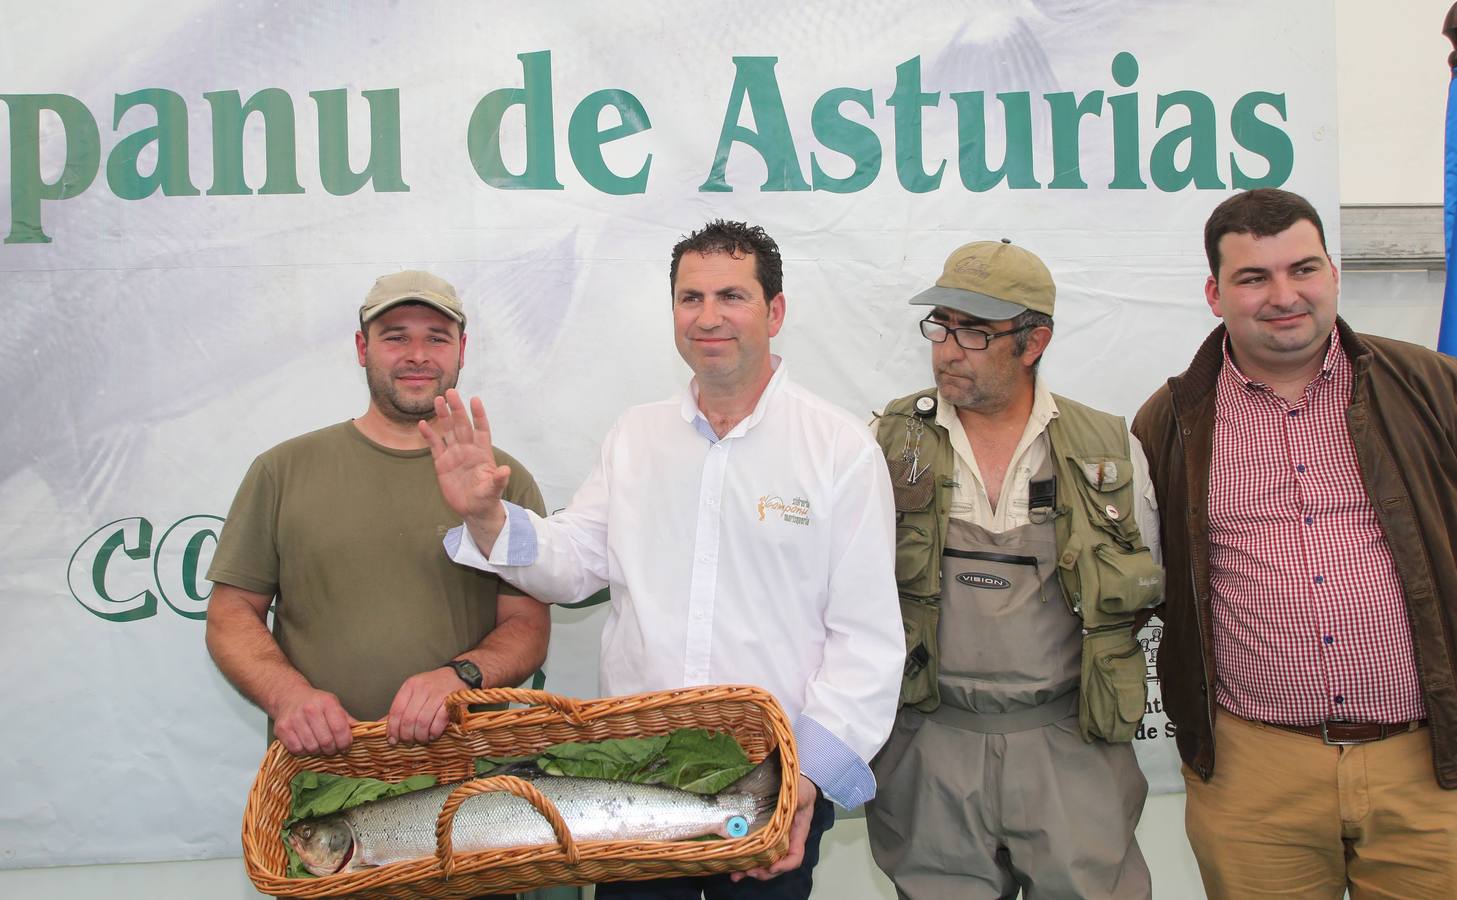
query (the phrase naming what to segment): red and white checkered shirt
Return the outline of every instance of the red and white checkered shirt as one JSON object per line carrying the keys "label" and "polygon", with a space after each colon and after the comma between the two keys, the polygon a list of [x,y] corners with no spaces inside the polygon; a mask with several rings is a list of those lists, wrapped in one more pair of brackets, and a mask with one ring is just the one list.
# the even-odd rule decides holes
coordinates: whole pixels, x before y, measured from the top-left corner
{"label": "red and white checkered shirt", "polygon": [[1402,722],[1425,717],[1403,592],[1385,536],[1363,486],[1354,449],[1344,418],[1352,387],[1352,368],[1334,331],[1322,369],[1294,406],[1263,384],[1252,382],[1235,365],[1226,343],[1224,364],[1217,382],[1213,462],[1210,474],[1210,557],[1217,701],[1239,717],[1283,724],[1312,726],[1330,718],[1366,722]]}

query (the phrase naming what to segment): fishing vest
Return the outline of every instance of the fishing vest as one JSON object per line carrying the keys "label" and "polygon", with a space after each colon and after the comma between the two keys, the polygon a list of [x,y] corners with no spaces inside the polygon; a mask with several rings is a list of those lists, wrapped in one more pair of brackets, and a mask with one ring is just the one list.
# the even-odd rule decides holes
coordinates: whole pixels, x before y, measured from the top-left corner
{"label": "fishing vest", "polygon": [[[1163,594],[1163,573],[1142,538],[1132,511],[1139,499],[1133,481],[1129,439],[1124,420],[1054,394],[1059,414],[1046,426],[1056,475],[1051,484],[1035,481],[1029,491],[1029,516],[1033,522],[1053,521],[1058,553],[1058,581],[1069,610],[1083,622],[1079,722],[1084,740],[1132,741],[1146,705],[1146,660],[1132,628],[1138,611],[1157,605]],[[936,390],[930,389],[891,402],[877,418],[876,435],[891,474],[897,518],[896,569],[907,651],[899,702],[927,713],[939,707],[937,634],[943,554],[955,481],[955,462],[948,433],[935,421]]]}

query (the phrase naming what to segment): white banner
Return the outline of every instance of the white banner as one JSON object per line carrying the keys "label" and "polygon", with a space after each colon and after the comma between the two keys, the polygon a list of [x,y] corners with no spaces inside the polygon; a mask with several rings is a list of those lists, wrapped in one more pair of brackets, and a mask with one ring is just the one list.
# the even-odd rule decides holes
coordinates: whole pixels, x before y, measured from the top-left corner
{"label": "white banner", "polygon": [[[1042,255],[1058,280],[1057,331],[1042,370],[1055,391],[1129,416],[1164,378],[1182,369],[1214,321],[1203,304],[1202,220],[1231,189],[1270,184],[1306,193],[1327,217],[1331,247],[1338,247],[1334,25],[1330,0],[1279,3],[1047,0],[832,4],[492,3],[8,3],[0,39],[0,298],[16,338],[0,363],[7,414],[0,418],[0,594],[4,599],[5,750],[0,760],[0,867],[237,856],[242,805],[263,750],[264,719],[216,673],[203,646],[207,567],[219,523],[250,460],[277,441],[363,413],[368,395],[351,344],[358,305],[377,274],[419,266],[453,281],[467,301],[471,339],[461,387],[486,399],[497,441],[532,469],[551,507],[565,504],[621,408],[674,393],[688,377],[670,342],[668,256],[677,237],[718,216],[761,223],[782,245],[789,316],[775,347],[806,386],[861,414],[930,382],[929,353],[906,299],[932,282],[949,250],[969,240],[1008,237]],[[601,609],[557,610],[546,688],[592,696]],[[1155,699],[1139,749],[1156,790],[1178,789],[1176,759]]]}

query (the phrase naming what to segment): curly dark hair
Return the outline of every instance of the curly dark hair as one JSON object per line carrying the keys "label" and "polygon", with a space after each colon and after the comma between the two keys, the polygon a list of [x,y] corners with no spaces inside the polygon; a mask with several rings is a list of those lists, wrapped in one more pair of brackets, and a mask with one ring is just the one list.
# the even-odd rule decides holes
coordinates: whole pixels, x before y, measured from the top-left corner
{"label": "curly dark hair", "polygon": [[734,257],[754,256],[756,277],[768,301],[782,292],[782,261],[777,243],[760,227],[741,222],[719,219],[710,222],[700,229],[681,239],[673,248],[670,269],[670,292],[674,290],[679,263],[684,253],[691,251],[701,254],[726,253]]}
{"label": "curly dark hair", "polygon": [[1277,235],[1302,220],[1310,221],[1317,230],[1323,250],[1327,247],[1322,221],[1317,211],[1305,198],[1291,192],[1273,188],[1258,188],[1232,196],[1218,205],[1205,223],[1204,245],[1211,272],[1217,279],[1221,261],[1219,242],[1225,234],[1247,234],[1261,238]]}

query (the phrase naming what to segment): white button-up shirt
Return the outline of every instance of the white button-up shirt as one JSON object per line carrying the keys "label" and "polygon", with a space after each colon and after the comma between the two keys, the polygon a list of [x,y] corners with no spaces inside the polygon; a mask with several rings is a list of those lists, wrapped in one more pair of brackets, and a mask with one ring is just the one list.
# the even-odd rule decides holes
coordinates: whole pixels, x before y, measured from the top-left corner
{"label": "white button-up shirt", "polygon": [[786,367],[775,357],[775,372],[752,413],[719,440],[698,408],[694,385],[677,398],[628,409],[605,438],[595,469],[563,512],[545,519],[507,503],[508,523],[486,560],[462,527],[451,532],[445,543],[455,561],[498,573],[527,594],[551,602],[577,602],[607,585],[612,601],[602,636],[600,687],[607,696],[715,683],[755,683],[774,694],[794,723],[802,769],[832,800],[851,808],[874,796],[874,780],[866,764],[887,737],[896,709],[905,650],[894,575],[894,515],[888,475],[880,450],[856,418],[788,381]]}

